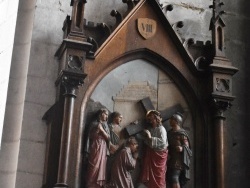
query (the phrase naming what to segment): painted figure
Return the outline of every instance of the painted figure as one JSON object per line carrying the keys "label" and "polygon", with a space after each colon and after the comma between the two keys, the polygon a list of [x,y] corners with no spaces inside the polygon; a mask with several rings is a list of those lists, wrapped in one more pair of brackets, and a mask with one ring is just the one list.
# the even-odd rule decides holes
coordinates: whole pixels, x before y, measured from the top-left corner
{"label": "painted figure", "polygon": [[161,122],[162,120],[161,115],[158,111],[154,110],[150,110],[152,111],[147,112],[146,117],[147,121],[150,123],[151,127],[149,130],[144,130],[146,137],[145,142],[147,147],[146,148],[142,169],[141,180],[143,184],[149,188],[165,188],[166,186],[166,182],[165,178],[166,172],[166,163],[168,154],[167,145],[168,147],[167,137],[167,133]]}
{"label": "painted figure", "polygon": [[111,180],[109,188],[134,188],[131,175],[130,172],[131,170],[135,169],[137,156],[138,156],[137,152],[138,146],[138,144],[135,138],[136,137],[130,137],[126,142],[124,148],[117,153],[116,157],[112,166],[111,175]]}
{"label": "painted figure", "polygon": [[122,115],[118,112],[114,112],[110,114],[111,118],[111,123],[109,124],[110,134],[110,154],[114,154],[117,150],[118,149],[120,144],[121,144],[120,141],[121,124],[123,116],[122,118]]}
{"label": "painted figure", "polygon": [[88,160],[87,181],[87,188],[98,188],[103,187],[106,183],[106,171],[107,155],[109,155],[109,150],[110,134],[109,129],[107,124],[108,114],[108,110],[106,109],[100,109],[98,115],[98,119],[92,123],[89,133],[89,153]]}
{"label": "painted figure", "polygon": [[123,118],[121,114],[120,113],[115,111],[116,112],[111,113],[110,116],[110,123],[108,124],[110,132],[110,141],[109,145],[110,155],[108,156],[107,163],[107,181],[109,181],[111,176],[111,168],[115,158],[116,152],[120,146],[121,142],[120,140],[121,126],[122,118]]}
{"label": "painted figure", "polygon": [[192,151],[190,149],[190,143],[188,135],[185,130],[181,128],[181,126],[183,119],[181,114],[175,113],[170,119],[170,126],[173,128],[168,132],[169,150],[168,173],[168,182],[170,183],[171,187],[172,188],[178,188],[183,187],[190,178],[189,172],[190,164],[190,159],[192,155]]}

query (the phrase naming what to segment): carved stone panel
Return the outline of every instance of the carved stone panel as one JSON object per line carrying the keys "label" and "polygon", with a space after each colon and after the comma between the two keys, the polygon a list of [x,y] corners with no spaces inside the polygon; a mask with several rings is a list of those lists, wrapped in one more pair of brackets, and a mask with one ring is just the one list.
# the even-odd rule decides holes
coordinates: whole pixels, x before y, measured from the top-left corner
{"label": "carved stone panel", "polygon": [[[193,135],[194,129],[192,121],[192,117],[189,112],[189,108],[183,95],[176,84],[171,78],[170,76],[149,62],[141,59],[136,60],[133,60],[121,65],[110,72],[101,80],[91,95],[91,102],[89,105],[93,105],[98,104],[107,108],[110,112],[117,111],[122,114],[123,118],[121,124],[121,131],[129,127],[145,124],[145,110],[140,101],[148,97],[154,108],[159,111],[165,112],[178,104],[184,111],[184,122],[183,126],[190,136],[191,145],[193,145]],[[137,184],[138,177],[140,173],[140,168],[136,167],[133,173],[133,181]],[[167,119],[163,123],[164,127],[168,130],[170,129]],[[138,120],[139,124],[130,124]],[[193,175],[193,167],[191,167],[191,172]],[[90,106],[88,106],[88,109],[94,109]]]}
{"label": "carved stone panel", "polygon": [[161,71],[159,71],[158,88],[158,98],[160,102],[158,104],[158,110],[163,110],[172,106],[173,106],[174,103],[179,103],[185,109],[187,108],[187,104],[179,90],[176,85],[170,77],[163,72]]}

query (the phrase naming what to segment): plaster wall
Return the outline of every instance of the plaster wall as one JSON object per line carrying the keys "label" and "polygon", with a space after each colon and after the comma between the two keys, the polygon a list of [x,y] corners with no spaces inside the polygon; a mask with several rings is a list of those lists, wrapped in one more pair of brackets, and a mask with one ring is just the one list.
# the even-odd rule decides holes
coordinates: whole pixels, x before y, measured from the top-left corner
{"label": "plaster wall", "polygon": [[[98,1],[94,0],[96,1],[91,1],[87,2],[85,10],[85,16],[84,16],[87,21],[89,21],[97,23],[101,23],[103,22],[111,26],[115,24],[115,17],[114,19],[111,15],[110,17],[110,13],[113,9],[118,11],[123,14],[124,13],[126,12],[126,4],[122,3],[122,0],[116,0],[102,1]],[[97,13],[99,14],[96,14]]]}

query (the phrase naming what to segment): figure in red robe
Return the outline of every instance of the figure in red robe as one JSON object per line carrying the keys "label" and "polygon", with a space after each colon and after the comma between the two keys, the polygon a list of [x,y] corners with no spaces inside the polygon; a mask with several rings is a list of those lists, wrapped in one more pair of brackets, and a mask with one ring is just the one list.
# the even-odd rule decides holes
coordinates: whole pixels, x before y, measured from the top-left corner
{"label": "figure in red robe", "polygon": [[144,159],[142,168],[141,181],[147,188],[166,188],[166,182],[165,178],[166,172],[166,165],[168,153],[167,146],[168,146],[167,135],[166,129],[163,127],[161,122],[162,120],[161,115],[158,111],[154,110],[152,110],[147,113],[146,118],[151,125],[151,128],[148,130],[144,130],[146,137],[145,142],[147,146],[146,149],[145,156],[142,158]]}

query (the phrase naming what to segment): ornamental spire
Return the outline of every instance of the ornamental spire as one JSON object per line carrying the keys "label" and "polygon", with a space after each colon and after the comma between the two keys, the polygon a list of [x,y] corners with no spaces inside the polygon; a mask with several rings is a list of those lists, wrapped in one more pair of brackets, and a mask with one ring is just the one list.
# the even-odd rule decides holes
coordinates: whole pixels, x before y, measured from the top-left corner
{"label": "ornamental spire", "polygon": [[225,49],[224,42],[224,30],[225,24],[221,16],[226,12],[223,9],[222,11],[222,6],[225,4],[219,0],[213,0],[213,5],[210,6],[210,8],[213,8],[213,14],[210,25],[210,30],[212,30],[212,43],[214,47],[214,56],[220,56],[224,57],[225,56],[224,47]]}
{"label": "ornamental spire", "polygon": [[225,12],[226,11],[222,10],[222,6],[225,4],[222,2],[219,1],[221,0],[213,0],[213,5],[210,6],[210,8],[213,8],[213,18],[215,19],[219,16],[225,13]]}
{"label": "ornamental spire", "polygon": [[84,9],[86,1],[84,0],[71,0],[70,6],[72,6],[71,23],[70,22],[69,38],[74,39],[76,39],[82,41],[86,41],[86,37],[84,31]]}

